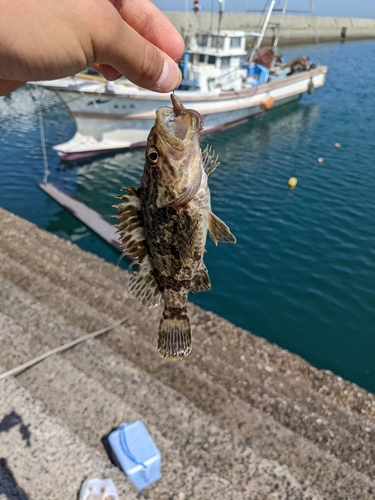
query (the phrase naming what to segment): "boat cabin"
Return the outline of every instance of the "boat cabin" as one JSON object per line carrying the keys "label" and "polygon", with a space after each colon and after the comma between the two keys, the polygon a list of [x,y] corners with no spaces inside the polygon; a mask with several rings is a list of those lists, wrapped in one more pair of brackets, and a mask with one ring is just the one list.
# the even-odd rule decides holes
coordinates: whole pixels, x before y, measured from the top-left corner
{"label": "boat cabin", "polygon": [[191,44],[190,51],[190,63],[195,64],[206,64],[214,66],[218,69],[226,69],[238,67],[242,58],[248,53],[245,51],[246,39],[245,32],[232,30],[228,31],[222,30],[219,35],[211,33],[200,33],[195,37],[195,41]]}
{"label": "boat cabin", "polygon": [[241,69],[241,63],[244,59],[247,53],[245,49],[246,41],[246,32],[238,30],[221,30],[219,34],[203,32],[197,33],[190,42],[189,49],[184,53],[184,58],[180,63],[180,67],[183,75],[183,79],[179,90],[198,90],[205,92],[220,88],[222,90],[240,90],[242,86],[243,74],[243,69]]}

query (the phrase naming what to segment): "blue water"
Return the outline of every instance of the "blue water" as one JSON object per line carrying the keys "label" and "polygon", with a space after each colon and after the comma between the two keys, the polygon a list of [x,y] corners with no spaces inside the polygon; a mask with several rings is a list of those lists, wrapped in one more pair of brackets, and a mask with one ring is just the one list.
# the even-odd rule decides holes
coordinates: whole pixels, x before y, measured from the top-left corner
{"label": "blue water", "polygon": [[[303,53],[329,66],[328,80],[325,87],[297,102],[269,112],[264,116],[232,129],[204,137],[202,145],[209,141],[219,154],[221,164],[210,179],[213,210],[228,224],[239,241],[236,246],[219,244],[217,248],[209,241],[205,259],[212,281],[212,291],[190,297],[194,302],[227,318],[234,323],[302,356],[317,367],[329,369],[375,393],[375,139],[375,41],[325,44],[320,47],[307,46],[284,50],[286,58]],[[52,232],[69,239],[113,262],[117,260],[118,254],[36,187],[43,177],[43,162],[39,133],[38,104],[41,99],[49,169],[49,180],[60,184],[73,195],[111,220],[112,204],[121,187],[138,184],[143,167],[144,151],[135,151],[70,165],[61,164],[50,146],[69,139],[74,134],[74,123],[55,95],[22,88],[0,102],[0,205]],[[287,187],[287,179],[292,176],[298,177],[298,185],[293,191]],[[317,163],[317,157],[325,158],[322,164]],[[336,142],[341,143],[341,149],[333,147]]]}

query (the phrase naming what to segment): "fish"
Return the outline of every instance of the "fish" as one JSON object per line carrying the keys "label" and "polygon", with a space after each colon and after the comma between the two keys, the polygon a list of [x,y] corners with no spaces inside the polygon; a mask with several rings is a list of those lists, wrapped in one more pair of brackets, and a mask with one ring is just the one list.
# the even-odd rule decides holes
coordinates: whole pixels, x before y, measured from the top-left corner
{"label": "fish", "polygon": [[226,224],[212,212],[208,179],[219,164],[218,157],[209,145],[202,151],[200,145],[200,133],[203,129],[203,118],[197,111],[185,108],[180,99],[173,93],[171,97],[172,107],[164,106],[157,109],[155,123],[148,136],[145,154],[145,164],[139,187],[130,187],[120,190],[126,193],[117,197],[122,202],[113,206],[118,209],[116,226],[121,245],[138,260],[138,268],[129,279],[128,288],[133,297],[144,306],[157,306],[164,300],[164,308],[160,322],[156,349],[162,359],[179,360],[186,358],[192,350],[192,338],[187,306],[189,292],[195,293],[210,290],[211,284],[204,260],[207,232],[216,245],[220,242],[236,243],[236,239]]}

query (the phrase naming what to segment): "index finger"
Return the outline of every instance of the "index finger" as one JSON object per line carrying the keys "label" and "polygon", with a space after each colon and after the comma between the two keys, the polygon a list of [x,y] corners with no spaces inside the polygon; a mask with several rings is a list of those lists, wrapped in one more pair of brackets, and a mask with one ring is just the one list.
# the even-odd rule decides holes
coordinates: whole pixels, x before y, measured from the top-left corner
{"label": "index finger", "polygon": [[142,36],[176,61],[181,58],[184,50],[184,41],[181,35],[173,25],[157,7],[149,0],[111,0],[117,9],[123,20]]}

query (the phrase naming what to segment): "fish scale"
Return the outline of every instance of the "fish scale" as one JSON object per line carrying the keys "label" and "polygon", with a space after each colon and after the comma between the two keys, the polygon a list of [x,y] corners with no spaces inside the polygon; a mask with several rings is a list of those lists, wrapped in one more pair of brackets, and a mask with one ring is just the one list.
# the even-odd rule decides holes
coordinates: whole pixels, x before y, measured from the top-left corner
{"label": "fish scale", "polygon": [[192,341],[190,323],[187,311],[188,294],[209,290],[211,285],[207,269],[203,261],[207,231],[216,245],[219,241],[235,243],[236,239],[225,224],[212,213],[208,183],[208,177],[219,164],[217,154],[208,146],[202,153],[199,143],[199,134],[203,126],[203,119],[197,111],[185,108],[176,96],[171,94],[173,107],[157,108],[155,124],[149,133],[145,155],[146,160],[140,188],[125,188],[125,195],[119,196],[123,203],[115,206],[119,209],[117,227],[120,240],[124,248],[138,259],[139,266],[129,281],[129,291],[144,306],[156,306],[164,299],[164,310],[160,322],[157,349],[161,357],[176,360],[185,358],[192,350]]}

